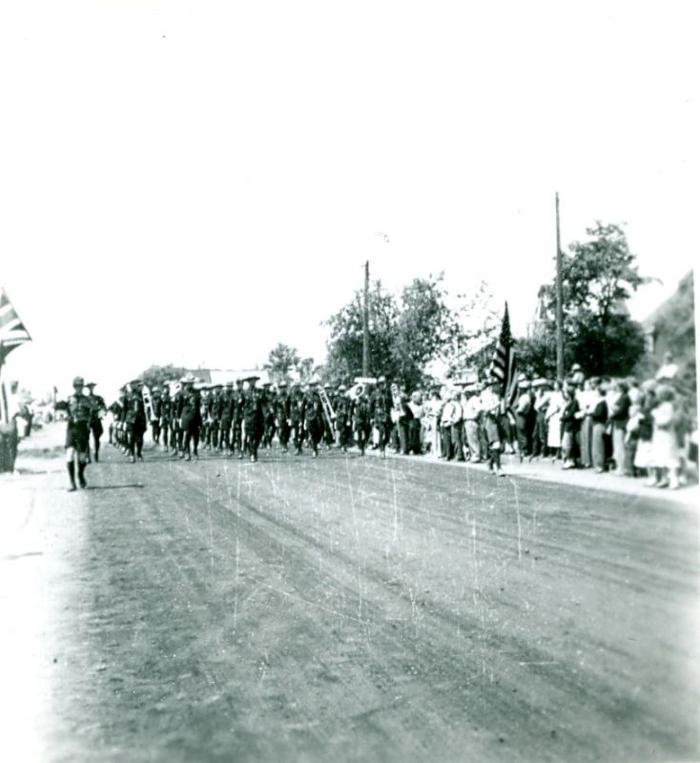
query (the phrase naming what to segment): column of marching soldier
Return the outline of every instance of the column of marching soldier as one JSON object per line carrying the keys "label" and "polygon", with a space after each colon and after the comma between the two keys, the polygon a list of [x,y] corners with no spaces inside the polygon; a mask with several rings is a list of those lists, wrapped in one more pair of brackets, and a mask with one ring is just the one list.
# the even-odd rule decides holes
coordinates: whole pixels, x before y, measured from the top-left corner
{"label": "column of marching soldier", "polygon": [[[223,385],[202,385],[189,375],[176,383],[166,382],[160,390],[153,390],[144,398],[142,381],[135,380],[122,387],[119,399],[109,407],[114,420],[110,428],[110,442],[121,448],[132,462],[143,459],[144,436],[150,423],[154,443],[177,458],[189,461],[198,458],[200,450],[214,451],[256,462],[260,446],[270,448],[275,435],[284,453],[293,448],[295,455],[301,455],[306,445],[317,458],[321,446],[332,447],[336,445],[344,451],[355,442],[363,455],[374,431],[378,433],[378,448],[384,453],[392,428],[392,397],[384,378],[380,378],[371,393],[362,385],[356,385],[351,396],[344,384],[335,389],[312,382],[306,385],[281,383],[274,390],[270,382],[258,387],[259,376],[246,377]],[[323,398],[324,391],[331,405],[331,412],[324,409]]]}

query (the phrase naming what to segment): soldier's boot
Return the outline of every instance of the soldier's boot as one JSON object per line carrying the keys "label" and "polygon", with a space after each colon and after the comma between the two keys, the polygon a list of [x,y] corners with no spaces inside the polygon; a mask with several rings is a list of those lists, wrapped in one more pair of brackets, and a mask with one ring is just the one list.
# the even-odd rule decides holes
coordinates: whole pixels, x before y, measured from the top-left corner
{"label": "soldier's boot", "polygon": [[75,479],[75,466],[72,461],[67,463],[67,467],[70,483],[69,492],[77,490]]}
{"label": "soldier's boot", "polygon": [[81,488],[87,488],[87,483],[84,475],[85,471],[86,465],[85,463],[79,462],[78,467],[78,475],[79,483]]}
{"label": "soldier's boot", "polygon": [[98,463],[99,461],[99,445],[96,445],[95,450],[95,463]]}

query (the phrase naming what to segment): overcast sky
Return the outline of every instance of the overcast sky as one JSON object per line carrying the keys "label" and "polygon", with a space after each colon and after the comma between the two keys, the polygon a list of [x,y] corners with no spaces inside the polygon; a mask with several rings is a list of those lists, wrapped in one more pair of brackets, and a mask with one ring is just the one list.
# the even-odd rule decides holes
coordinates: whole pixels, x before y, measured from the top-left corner
{"label": "overcast sky", "polygon": [[626,222],[629,241],[644,274],[663,278],[663,284],[645,288],[632,303],[633,316],[643,318],[697,260],[700,199],[697,3],[663,2],[366,2],[115,0],[65,1],[6,0],[0,8],[0,280],[35,340],[11,353],[5,375],[36,389],[67,386],[75,372],[92,377],[109,396],[117,384],[156,362],[246,368],[264,362],[271,347],[281,340],[322,361],[326,335],[319,323],[345,303],[362,283],[362,262],[370,258],[372,274],[397,289],[414,277],[444,270],[451,291],[468,291],[485,278],[499,303],[508,298],[515,328],[523,331],[535,307],[537,286],[553,275],[555,189],[561,194],[563,243],[582,237],[594,221]]}

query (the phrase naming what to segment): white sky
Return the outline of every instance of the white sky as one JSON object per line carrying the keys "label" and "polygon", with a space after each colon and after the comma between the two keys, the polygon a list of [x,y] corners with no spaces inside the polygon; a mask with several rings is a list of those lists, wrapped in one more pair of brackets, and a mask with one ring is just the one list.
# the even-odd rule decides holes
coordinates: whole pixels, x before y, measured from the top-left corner
{"label": "white sky", "polygon": [[634,317],[645,317],[697,259],[700,188],[697,21],[694,2],[372,2],[90,0],[86,2],[7,0],[0,5],[0,280],[35,340],[11,353],[4,375],[40,391],[55,383],[64,391],[76,372],[94,378],[104,395],[154,362],[244,368],[263,362],[278,340],[323,360],[326,334],[318,324],[345,303],[362,281],[362,262],[369,257],[373,274],[396,289],[415,277],[445,269],[450,290],[467,291],[484,277],[499,301],[508,297],[515,329],[523,331],[535,307],[537,286],[551,276],[554,247],[554,190],[560,190],[564,245],[597,220],[627,223],[628,238],[644,273],[663,279],[664,284],[645,288],[631,305]]}

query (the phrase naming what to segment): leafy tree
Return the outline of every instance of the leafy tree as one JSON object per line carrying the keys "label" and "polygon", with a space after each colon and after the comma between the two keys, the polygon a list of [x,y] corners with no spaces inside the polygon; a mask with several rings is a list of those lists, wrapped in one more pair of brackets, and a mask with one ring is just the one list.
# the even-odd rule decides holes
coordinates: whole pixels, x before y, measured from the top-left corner
{"label": "leafy tree", "polygon": [[159,366],[153,365],[140,374],[138,378],[151,388],[161,387],[165,381],[181,379],[183,375],[187,373],[187,369],[170,364],[165,366]]}
{"label": "leafy tree", "polygon": [[[326,322],[330,329],[325,377],[335,381],[349,380],[362,374],[363,336],[363,290],[356,290],[352,300]],[[371,286],[368,299],[369,329],[370,374],[384,374],[395,377],[397,370],[395,366],[392,348],[396,339],[399,308],[394,297],[383,288],[380,281],[376,279]]]}
{"label": "leafy tree", "polygon": [[278,383],[282,381],[289,381],[291,371],[296,370],[301,361],[298,351],[296,349],[282,343],[278,343],[269,353],[268,360],[264,367],[270,374],[271,378],[274,383]]}
{"label": "leafy tree", "polygon": [[[625,303],[636,289],[649,280],[639,274],[635,256],[629,249],[624,231],[620,225],[597,222],[595,226],[586,230],[589,240],[570,243],[568,253],[562,253],[562,288],[564,321],[565,369],[577,360],[590,374],[626,375],[633,371],[644,351],[644,340],[642,327],[628,316]],[[540,341],[521,340],[522,349],[536,367],[551,373],[555,352],[555,338],[556,281],[540,289],[548,312]]]}

